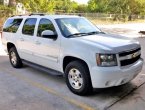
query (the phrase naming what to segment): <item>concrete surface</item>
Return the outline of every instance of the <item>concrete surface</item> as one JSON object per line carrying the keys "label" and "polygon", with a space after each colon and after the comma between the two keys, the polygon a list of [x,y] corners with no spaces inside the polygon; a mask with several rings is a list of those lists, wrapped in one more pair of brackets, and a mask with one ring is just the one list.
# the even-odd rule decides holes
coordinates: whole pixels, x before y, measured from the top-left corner
{"label": "concrete surface", "polygon": [[[102,89],[93,93],[92,95],[86,96],[79,96],[74,94],[69,91],[66,85],[63,77],[53,76],[49,75],[49,74],[27,66],[23,66],[25,67],[21,69],[15,69],[10,65],[8,57],[1,49],[2,49],[1,44],[0,43],[0,55],[1,53],[0,60],[0,110],[108,110],[106,109],[115,110],[144,110],[145,104],[145,70],[145,66],[144,64],[143,70],[134,80],[127,84],[122,86],[105,89]],[[142,46],[142,56],[145,60],[145,39],[143,38],[137,38],[140,42]],[[110,31],[111,28],[107,28],[109,29],[105,31]]]}
{"label": "concrete surface", "polygon": [[102,29],[102,31],[104,31],[108,33],[114,33],[118,34],[132,38],[145,37],[145,35],[142,35],[137,32],[141,31],[145,31],[145,23],[129,23],[127,24],[119,24],[105,25],[97,25],[98,27]]}
{"label": "concrete surface", "polygon": [[138,88],[138,89],[127,96],[122,100],[114,105],[114,106],[111,107],[110,110],[144,110],[145,108],[145,84],[142,85],[142,86]]}
{"label": "concrete surface", "polygon": [[3,47],[1,41],[1,34],[0,36],[0,56],[4,56],[8,55],[4,52]]}
{"label": "concrete surface", "polygon": [[102,110],[109,107],[125,96],[133,90],[140,86],[140,85],[144,83],[144,81],[140,77],[136,78],[133,82],[123,86],[100,90],[100,92],[94,92],[94,94],[90,96],[84,96],[86,97],[78,96],[70,92],[66,86],[65,82],[63,77],[52,76],[46,73],[42,73],[42,72],[27,66],[21,69],[16,69],[12,68],[8,60],[8,56],[1,56],[0,59],[0,108],[3,108],[3,110],[9,110],[14,107],[14,110],[40,110],[40,108],[43,110],[49,110],[47,109],[54,110],[82,110],[80,109],[89,110],[87,109],[94,110]]}
{"label": "concrete surface", "polygon": [[[145,82],[144,82],[145,80],[145,62],[143,68],[143,69],[141,73],[137,76],[140,77],[139,80],[143,80],[144,84],[143,82],[141,85],[136,88],[127,95],[115,103],[109,107],[109,110],[144,110],[145,108]],[[142,57],[145,61],[145,38],[139,38],[136,40],[139,40],[141,44],[142,50]],[[140,81],[135,82],[137,81],[134,82],[138,83]],[[134,80],[136,80],[135,78]]]}

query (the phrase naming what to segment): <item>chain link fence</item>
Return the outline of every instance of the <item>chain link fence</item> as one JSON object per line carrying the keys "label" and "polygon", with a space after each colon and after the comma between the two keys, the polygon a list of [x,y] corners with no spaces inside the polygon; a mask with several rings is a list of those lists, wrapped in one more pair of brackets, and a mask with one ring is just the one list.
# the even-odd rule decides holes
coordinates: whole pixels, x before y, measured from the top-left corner
{"label": "chain link fence", "polygon": [[87,18],[93,22],[96,22],[94,23],[99,22],[121,22],[136,21],[144,21],[145,19],[145,15],[134,15],[120,14],[111,14],[97,13],[60,13],[58,14],[73,15],[77,15],[82,16]]}

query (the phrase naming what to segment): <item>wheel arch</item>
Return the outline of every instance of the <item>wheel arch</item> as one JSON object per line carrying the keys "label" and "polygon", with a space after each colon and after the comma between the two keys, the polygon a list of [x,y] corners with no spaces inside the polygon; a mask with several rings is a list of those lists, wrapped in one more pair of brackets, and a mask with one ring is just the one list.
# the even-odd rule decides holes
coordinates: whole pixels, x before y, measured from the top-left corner
{"label": "wheel arch", "polygon": [[7,44],[7,49],[8,53],[9,51],[12,47],[16,47],[15,46],[13,43],[9,42]]}
{"label": "wheel arch", "polygon": [[70,62],[78,60],[76,61],[80,61],[86,65],[88,70],[89,70],[90,73],[89,66],[86,61],[85,61],[82,59],[76,57],[70,56],[65,56],[63,59],[63,70],[64,72],[66,67]]}

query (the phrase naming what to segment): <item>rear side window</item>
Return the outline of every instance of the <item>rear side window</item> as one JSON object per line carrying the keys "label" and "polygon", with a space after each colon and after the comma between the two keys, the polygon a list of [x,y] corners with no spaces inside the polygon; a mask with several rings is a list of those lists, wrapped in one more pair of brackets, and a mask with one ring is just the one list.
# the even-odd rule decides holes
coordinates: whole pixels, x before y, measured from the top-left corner
{"label": "rear side window", "polygon": [[33,36],[36,22],[38,20],[35,18],[30,18],[26,19],[26,20],[23,27],[22,32],[24,34]]}
{"label": "rear side window", "polygon": [[16,33],[23,19],[8,19],[5,24],[3,28],[3,31],[6,32]]}

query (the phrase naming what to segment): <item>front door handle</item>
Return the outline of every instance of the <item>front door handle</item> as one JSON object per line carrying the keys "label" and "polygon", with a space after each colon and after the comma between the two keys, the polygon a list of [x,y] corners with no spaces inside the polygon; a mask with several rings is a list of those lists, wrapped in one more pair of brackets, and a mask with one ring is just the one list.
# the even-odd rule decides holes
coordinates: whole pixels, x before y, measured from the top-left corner
{"label": "front door handle", "polygon": [[42,44],[38,41],[36,41],[35,44],[39,45]]}

